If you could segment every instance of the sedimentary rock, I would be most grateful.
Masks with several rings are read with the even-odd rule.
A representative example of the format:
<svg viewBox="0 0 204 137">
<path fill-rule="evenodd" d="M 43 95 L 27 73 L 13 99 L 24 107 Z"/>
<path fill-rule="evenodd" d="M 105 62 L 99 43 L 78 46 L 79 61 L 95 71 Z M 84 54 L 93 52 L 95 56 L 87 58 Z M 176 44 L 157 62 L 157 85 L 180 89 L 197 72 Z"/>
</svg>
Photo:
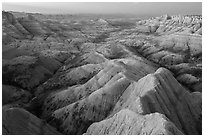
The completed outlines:
<svg viewBox="0 0 204 137">
<path fill-rule="evenodd" d="M 110 61 L 102 65 L 98 64 L 97 65 L 91 64 L 83 66 L 81 67 L 85 68 L 85 66 L 91 66 L 97 68 L 97 66 L 103 66 L 99 72 L 97 73 L 99 74 L 94 75 L 85 83 L 80 83 L 83 85 L 75 85 L 66 89 L 58 90 L 52 94 L 45 100 L 46 105 L 45 103 L 46 108 L 42 109 L 46 112 L 43 114 L 49 114 L 47 111 L 53 110 L 59 108 L 60 106 L 62 107 L 79 99 L 81 99 L 89 95 L 96 90 L 103 87 L 112 77 L 119 78 L 121 77 L 115 76 L 115 75 L 120 72 L 124 72 L 124 73 L 129 79 L 138 80 L 149 73 L 153 72 L 157 69 L 156 68 L 151 66 L 148 62 L 145 63 L 139 60 L 137 61 L 133 59 L 119 59 L 121 60 Z M 48 91 L 47 90 L 43 90 L 42 94 L 43 94 Z M 70 83 L 71 81 L 74 82 L 74 78 L 68 82 Z M 78 71 L 74 70 L 75 71 L 82 74 L 78 69 Z M 70 75 L 71 73 L 73 71 L 70 71 Z M 47 106 L 48 107 L 50 108 L 48 110 Z M 54 107 L 58 106 L 57 107 L 57 108 Z"/>
<path fill-rule="evenodd" d="M 3 27 L 3 32 L 7 34 L 13 38 L 25 38 L 31 34 L 18 22 L 18 21 L 13 14 L 12 14 L 8 12 L 4 12 L 3 10 L 2 15 L 2 17 L 3 21 L 2 19 Z"/>
<path fill-rule="evenodd" d="M 160 34 L 160 32 L 155 32 L 151 34 L 147 35 L 145 31 L 137 30 L 141 27 L 145 27 L 149 24 L 153 23 L 158 24 L 158 22 L 162 23 L 166 23 L 170 25 L 178 25 L 173 22 L 174 18 L 173 18 L 166 21 L 150 19 L 146 23 L 142 22 L 135 28 L 136 32 L 133 31 L 130 36 L 124 32 L 124 33 L 120 34 L 124 37 L 119 42 L 123 45 L 132 49 L 130 50 L 134 50 L 149 60 L 169 69 L 174 73 L 176 78 L 180 81 L 193 92 L 202 90 L 198 88 L 201 86 L 195 86 L 195 89 L 193 85 L 189 85 L 189 80 L 186 81 L 181 79 L 179 75 L 184 73 L 185 75 L 190 74 L 197 80 L 194 84 L 201 85 L 202 80 L 201 77 L 201 72 L 202 64 L 198 68 L 197 64 L 201 64 L 202 59 L 202 39 L 200 35 L 185 33 L 184 34 L 185 26 L 182 31 L 176 32 L 165 31 Z M 184 64 L 189 64 L 188 67 L 179 67 L 178 71 L 175 71 L 176 68 L 178 68 L 177 66 L 181 66 Z M 162 25 L 166 30 L 167 25 Z M 198 21 L 197 23 L 198 29 L 200 23 Z M 137 31 L 143 34 L 137 35 Z M 196 25 L 193 22 L 189 24 L 192 24 Z M 160 23 L 160 29 L 162 27 Z"/>
<path fill-rule="evenodd" d="M 136 113 L 128 109 L 123 109 L 117 113 L 112 117 L 104 120 L 100 122 L 92 124 L 88 129 L 85 135 L 179 135 L 183 134 L 182 132 L 177 129 L 175 125 L 171 122 L 163 115 L 158 113 L 154 113 L 143 116 Z"/>
<path fill-rule="evenodd" d="M 202 33 L 196 31 L 201 28 L 201 21 L 200 16 L 180 16 L 182 15 L 177 16 L 173 16 L 165 15 L 166 16 L 157 17 L 145 20 L 139 21 L 137 24 L 140 31 L 141 32 L 155 32 L 161 34 L 169 34 L 177 32 L 183 32 L 191 34 L 198 34 L 202 35 Z M 152 26 L 156 26 L 157 27 L 152 27 Z M 190 30 L 189 28 L 190 25 Z M 142 28 L 144 29 L 141 29 Z"/>
<path fill-rule="evenodd" d="M 202 116 L 201 107 L 202 104 L 201 93 L 197 92 L 193 93 L 189 93 L 185 88 L 181 86 L 168 70 L 163 68 L 159 68 L 154 74 L 150 74 L 143 78 L 138 81 L 138 83 L 134 83 L 130 85 L 128 90 L 126 90 L 119 101 L 115 106 L 114 111 L 113 109 L 112 115 L 123 108 L 127 108 L 135 112 L 143 115 L 152 113 L 157 112 L 164 114 L 175 124 L 180 131 L 186 134 L 201 134 L 201 126 L 200 122 Z M 197 97 L 196 103 L 193 98 Z"/>
<path fill-rule="evenodd" d="M 51 91 L 59 87 L 64 88 L 78 84 L 82 84 L 89 80 L 91 78 L 95 75 L 103 68 L 103 64 L 88 64 L 86 65 L 82 65 L 84 66 L 77 67 L 71 70 L 63 71 L 56 74 L 50 79 L 45 83 L 39 87 L 38 88 L 35 94 L 38 96 L 40 94 L 44 94 L 44 91 L 47 92 Z"/>
<path fill-rule="evenodd" d="M 108 44 L 109 45 L 104 45 L 97 49 L 97 53 L 98 52 L 104 55 L 106 58 L 111 59 L 123 58 L 127 56 L 128 55 L 127 52 L 124 51 L 123 46 L 122 48 L 120 44 L 116 45 Z"/>
<path fill-rule="evenodd" d="M 43 28 L 42 24 L 35 19 L 32 15 L 27 15 L 29 16 L 25 17 L 18 18 L 18 20 L 25 29 L 26 27 L 26 31 L 27 30 L 33 35 L 41 35 L 46 33 L 46 32 Z"/>
<path fill-rule="evenodd" d="M 149 69 L 148 65 L 142 63 L 138 61 L 134 63 L 130 60 L 124 60 L 125 64 L 121 61 L 111 62 L 107 65 L 107 67 L 102 70 L 95 76 L 83 85 L 69 88 L 53 94 L 45 100 L 43 111 L 44 109 L 43 115 L 52 114 L 50 118 L 52 124 L 59 128 L 59 130 L 66 134 L 80 134 L 84 133 L 90 124 L 96 121 L 100 121 L 106 117 L 114 106 L 117 101 L 129 85 L 131 80 L 138 80 L 142 77 L 149 73 L 154 71 L 154 69 Z M 141 69 L 142 67 L 144 71 L 137 71 Z M 57 123 L 57 125 L 54 124 Z"/>
</svg>

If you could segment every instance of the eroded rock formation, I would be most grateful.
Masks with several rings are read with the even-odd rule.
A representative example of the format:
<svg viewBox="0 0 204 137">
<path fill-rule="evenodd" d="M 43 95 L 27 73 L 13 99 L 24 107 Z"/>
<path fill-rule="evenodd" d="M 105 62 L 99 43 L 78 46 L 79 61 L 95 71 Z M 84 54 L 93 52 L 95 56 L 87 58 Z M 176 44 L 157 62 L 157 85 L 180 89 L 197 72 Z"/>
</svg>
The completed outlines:
<svg viewBox="0 0 204 137">
<path fill-rule="evenodd" d="M 3 12 L 3 25 L 2 65 L 3 87 L 2 91 L 3 99 L 3 134 L 78 134 L 93 135 L 104 134 L 111 135 L 129 134 L 133 135 L 150 134 L 163 134 L 167 135 L 182 134 L 202 134 L 202 39 L 202 20 L 201 16 L 172 16 L 166 15 L 145 20 L 135 21 L 131 19 L 101 19 L 83 20 L 72 20 L 66 19 L 66 17 L 75 18 L 75 15 L 71 16 L 64 15 L 60 16 L 56 15 L 29 14 L 25 13 L 21 16 L 16 17 L 12 14 L 8 12 Z"/>
<path fill-rule="evenodd" d="M 171 122 L 163 115 L 158 113 L 154 113 L 143 116 L 144 115 L 139 115 L 128 109 L 123 109 L 112 117 L 108 119 L 101 121 L 102 122 L 92 124 L 89 128 L 85 134 L 86 135 L 182 135 L 183 133 L 177 129 L 175 125 Z"/>
</svg>

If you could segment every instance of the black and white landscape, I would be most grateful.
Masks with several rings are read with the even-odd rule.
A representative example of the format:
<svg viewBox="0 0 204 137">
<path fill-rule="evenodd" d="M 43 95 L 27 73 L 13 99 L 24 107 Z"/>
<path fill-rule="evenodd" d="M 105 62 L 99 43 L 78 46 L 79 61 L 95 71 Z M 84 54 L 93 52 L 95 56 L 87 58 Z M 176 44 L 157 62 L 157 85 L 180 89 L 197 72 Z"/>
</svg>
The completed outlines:
<svg viewBox="0 0 204 137">
<path fill-rule="evenodd" d="M 152 12 L 148 14 L 142 12 L 134 13 L 118 10 L 117 13 L 106 10 L 106 12 L 87 13 L 73 12 L 54 13 L 54 10 L 49 13 L 41 12 L 34 12 L 4 9 L 7 3 L 3 3 L 2 22 L 2 134 L 7 135 L 20 135 L 24 134 L 39 135 L 58 135 L 62 134 L 69 135 L 146 135 L 173 135 L 184 134 L 191 135 L 202 134 L 202 12 L 202 2 L 199 3 L 151 3 L 154 10 L 148 9 Z M 182 8 L 172 7 L 172 12 L 167 10 L 165 15 L 160 8 L 159 4 L 168 5 L 180 5 Z M 144 3 L 134 4 L 135 8 L 142 9 L 147 8 Z M 60 7 L 55 7 L 58 11 L 60 11 Z M 81 6 L 86 5 L 86 3 L 81 3 Z M 63 7 L 72 3 L 66 3 Z M 71 9 L 77 8 L 81 8 L 76 6 Z M 124 2 L 124 6 L 129 4 Z"/>
</svg>

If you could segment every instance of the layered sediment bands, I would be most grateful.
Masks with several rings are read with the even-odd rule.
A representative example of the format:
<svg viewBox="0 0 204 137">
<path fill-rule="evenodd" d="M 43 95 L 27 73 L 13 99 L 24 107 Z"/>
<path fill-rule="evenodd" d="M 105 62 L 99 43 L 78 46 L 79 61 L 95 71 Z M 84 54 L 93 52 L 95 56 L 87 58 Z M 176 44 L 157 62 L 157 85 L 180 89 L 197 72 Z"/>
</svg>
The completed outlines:
<svg viewBox="0 0 204 137">
<path fill-rule="evenodd" d="M 130 50 L 134 50 L 149 60 L 169 69 L 174 73 L 176 78 L 178 78 L 177 80 L 183 84 L 190 89 L 191 92 L 202 91 L 201 87 L 197 85 L 201 85 L 202 81 L 201 75 L 202 65 L 201 66 L 202 58 L 202 40 L 201 36 L 192 34 L 176 33 L 160 36 L 154 36 L 153 34 L 148 36 L 135 36 L 135 32 L 130 35 L 133 37 L 127 36 L 122 40 L 118 41 L 123 45 L 130 48 Z M 184 76 L 179 76 L 182 74 Z"/>
<path fill-rule="evenodd" d="M 2 116 L 2 122 L 3 120 L 2 129 L 2 134 L 5 135 L 34 135 L 32 134 L 39 135 L 59 135 L 60 133 L 56 131 L 56 129 L 47 124 L 45 121 L 41 120 L 32 114 L 23 109 L 19 108 L 11 108 L 9 109 L 3 109 Z"/>
<path fill-rule="evenodd" d="M 155 71 L 157 69 L 138 61 L 137 61 L 130 59 L 122 59 L 120 60 L 110 61 L 105 64 L 104 63 L 105 68 L 101 70 L 89 80 L 85 83 L 81 85 L 76 85 L 63 90 L 58 90 L 52 94 L 49 95 L 44 102 L 45 102 L 43 109 L 43 115 L 46 116 L 50 114 L 50 110 L 52 112 L 55 110 L 70 104 L 80 99 L 82 99 L 88 96 L 93 92 L 99 89 L 104 87 L 107 83 L 118 79 L 122 77 L 122 75 L 118 75 L 116 74 L 122 73 L 126 76 L 131 80 L 138 80 L 144 76 Z M 94 67 L 100 66 L 100 64 L 96 65 L 91 65 Z M 42 92 L 42 96 L 44 93 L 46 92 Z M 124 61 L 125 63 L 122 62 Z"/>
<path fill-rule="evenodd" d="M 123 109 L 117 113 L 112 117 L 104 120 L 100 122 L 92 124 L 88 129 L 85 135 L 179 135 L 183 134 L 182 132 L 178 130 L 176 126 L 171 122 L 163 115 L 158 113 L 154 113 L 146 115 L 140 115 L 128 109 Z"/>
<path fill-rule="evenodd" d="M 85 65 L 68 70 L 57 73 L 50 79 L 37 88 L 37 91 L 35 92 L 36 96 L 39 96 L 40 94 L 44 94 L 44 90 L 46 92 L 55 90 L 58 88 L 65 88 L 69 86 L 73 86 L 78 84 L 82 84 L 86 82 L 95 75 L 103 68 L 103 64 L 88 64 L 86 65 Z"/>
<path fill-rule="evenodd" d="M 201 129 L 202 109 L 202 101 L 200 92 L 189 93 L 184 87 L 182 87 L 168 70 L 163 68 L 159 68 L 154 74 L 150 74 L 139 80 L 138 82 L 131 85 L 129 87 L 123 94 L 113 110 L 111 116 L 122 109 L 127 108 L 137 113 L 144 115 L 156 112 L 163 114 L 173 122 L 180 131 L 186 134 L 201 134 Z M 192 98 L 197 98 L 195 102 Z"/>
<path fill-rule="evenodd" d="M 139 40 L 132 43 L 131 45 L 141 54 L 148 59 L 154 62 L 166 67 L 175 73 L 177 80 L 183 84 L 187 87 L 193 92 L 198 91 L 202 92 L 202 88 L 199 86 L 202 83 L 201 72 L 202 65 L 198 66 L 202 61 L 202 37 L 197 31 L 202 28 L 202 18 L 199 16 L 167 16 L 163 16 L 161 17 L 154 18 L 138 22 L 138 27 L 151 25 L 154 24 L 159 26 L 157 30 L 153 34 L 157 33 L 160 36 L 151 36 L 150 35 L 151 39 L 143 38 Z M 191 68 L 187 67 L 183 68 L 179 67 L 186 63 Z M 179 73 L 183 72 L 181 77 L 175 69 L 179 68 Z M 191 72 L 188 70 L 193 70 Z"/>
<path fill-rule="evenodd" d="M 164 16 L 152 18 L 145 20 L 144 20 L 137 22 L 138 27 L 138 31 L 148 33 L 168 34 L 169 34 L 177 32 L 181 32 L 191 34 L 197 34 L 201 35 L 203 34 L 199 31 L 202 27 L 202 17 L 200 16 L 180 16 L 182 15 L 176 16 L 170 16 L 166 15 L 168 16 Z"/>
<path fill-rule="evenodd" d="M 166 36 L 163 36 L 161 40 L 160 46 L 164 48 L 166 50 L 171 51 L 175 53 L 187 54 L 185 55 L 189 57 L 197 57 L 201 56 L 202 50 L 202 40 L 201 36 L 185 34 L 175 34 L 177 33 Z M 188 54 L 190 55 L 187 55 Z"/>
<path fill-rule="evenodd" d="M 201 63 L 202 51 L 201 37 L 199 36 L 192 36 L 177 34 L 173 34 L 171 35 L 156 38 L 153 40 L 154 42 L 146 40 L 134 40 L 132 44 L 122 43 L 128 46 L 134 47 L 135 49 L 145 57 L 155 62 L 164 66 L 176 65 L 181 63 L 185 63 L 189 62 L 190 63 L 194 61 L 192 60 L 196 60 L 199 62 L 193 62 L 196 63 Z"/>
<path fill-rule="evenodd" d="M 13 38 L 27 38 L 25 37 L 30 35 L 30 34 L 18 21 L 13 14 L 12 14 L 8 12 L 4 12 L 3 10 L 2 15 L 3 31 L 5 33 L 6 33 Z"/>
<path fill-rule="evenodd" d="M 47 98 L 44 103 L 43 112 L 43 116 L 46 117 L 52 114 L 50 123 L 59 123 L 55 126 L 60 128 L 59 130 L 66 134 L 80 134 L 84 133 L 90 124 L 97 121 L 103 120 L 111 111 L 117 101 L 125 90 L 130 85 L 131 81 L 136 81 L 148 74 L 154 71 L 155 68 L 149 69 L 148 65 L 144 64 L 139 61 L 133 61 L 129 59 L 110 61 L 105 68 L 83 85 L 77 86 L 72 87 L 65 90 L 60 91 L 49 96 Z M 143 71 L 138 71 L 142 69 L 143 67 Z"/>
<path fill-rule="evenodd" d="M 62 67 L 63 68 L 58 70 L 61 71 L 67 70 L 73 68 L 79 67 L 87 64 L 100 64 L 108 60 L 102 55 L 96 52 L 89 52 L 81 55 L 79 55 L 81 54 L 73 56 L 73 58 L 69 58 L 65 61 L 65 65 Z"/>
<path fill-rule="evenodd" d="M 25 29 L 33 35 L 41 35 L 46 33 L 46 32 L 43 28 L 42 24 L 35 19 L 32 15 L 27 15 L 29 16 L 25 17 L 18 18 L 18 20 Z"/>
<path fill-rule="evenodd" d="M 48 94 L 55 90 L 60 89 L 65 89 L 65 88 L 79 84 L 83 84 L 85 83 L 94 76 L 101 70 L 104 68 L 106 60 L 103 56 L 97 53 L 96 53 L 93 52 L 82 55 L 73 55 L 72 58 L 69 58 L 65 61 L 63 66 L 59 68 L 53 77 L 38 87 L 35 93 L 37 95 L 35 96 L 40 96 L 43 94 Z"/>
<path fill-rule="evenodd" d="M 92 93 L 99 89 L 104 87 L 108 82 L 114 82 L 114 80 L 117 80 L 123 76 L 121 75 L 116 75 L 121 72 L 122 72 L 122 68 L 120 67 L 114 66 L 113 64 L 109 63 L 106 67 L 98 72 L 98 73 L 85 83 L 81 85 L 79 85 L 73 86 L 68 88 L 54 93 L 49 95 L 44 102 L 44 104 L 43 113 L 44 117 L 50 114 L 54 111 L 60 108 L 61 108 L 81 99 L 83 99 L 90 95 Z"/>
<path fill-rule="evenodd" d="M 117 101 L 126 88 L 130 83 L 130 81 L 123 77 L 116 81 L 111 84 L 107 83 L 108 85 L 94 92 L 89 96 L 86 98 L 81 100 L 62 108 L 55 111 L 52 115 L 56 121 L 57 119 L 57 121 L 62 124 L 58 125 L 60 128 L 59 130 L 67 134 L 81 134 L 85 132 L 89 126 L 91 124 L 94 122 L 99 121 L 105 118 L 109 113 L 114 106 Z"/>
</svg>

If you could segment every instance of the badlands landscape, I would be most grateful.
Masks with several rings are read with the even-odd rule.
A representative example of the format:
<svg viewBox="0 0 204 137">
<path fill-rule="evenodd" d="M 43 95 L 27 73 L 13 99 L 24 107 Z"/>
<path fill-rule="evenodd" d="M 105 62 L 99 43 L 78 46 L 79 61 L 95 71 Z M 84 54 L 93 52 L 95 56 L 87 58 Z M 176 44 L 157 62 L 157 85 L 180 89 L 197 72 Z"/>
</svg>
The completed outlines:
<svg viewBox="0 0 204 137">
<path fill-rule="evenodd" d="M 184 134 L 191 135 L 202 134 L 202 15 L 164 15 L 147 19 L 112 17 L 105 18 L 101 17 L 69 15 L 51 15 L 35 13 L 12 12 L 2 11 L 2 117 L 2 134 L 7 135 L 20 135 L 25 134 L 40 135 L 123 135 L 179 135 Z"/>
</svg>

